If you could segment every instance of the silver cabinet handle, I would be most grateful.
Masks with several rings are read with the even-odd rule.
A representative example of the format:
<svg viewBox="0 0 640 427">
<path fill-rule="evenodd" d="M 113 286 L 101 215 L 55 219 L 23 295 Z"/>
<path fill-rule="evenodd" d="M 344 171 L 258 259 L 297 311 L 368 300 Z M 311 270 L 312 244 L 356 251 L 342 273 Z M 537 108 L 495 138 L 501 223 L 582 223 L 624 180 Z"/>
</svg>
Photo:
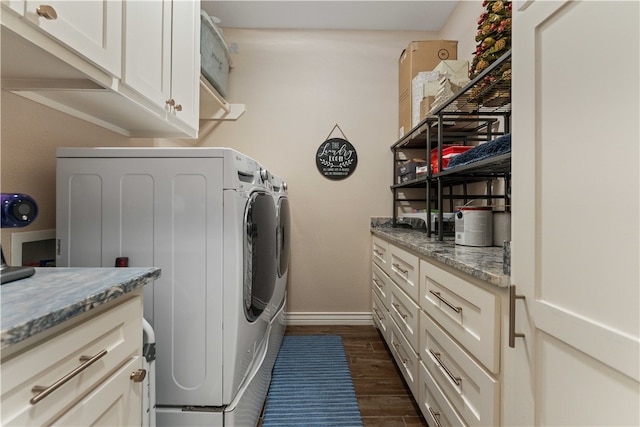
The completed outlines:
<svg viewBox="0 0 640 427">
<path fill-rule="evenodd" d="M 107 354 L 107 350 L 104 349 L 92 357 L 88 356 L 81 356 L 80 360 L 82 364 L 58 380 L 53 384 L 49 386 L 34 386 L 31 391 L 38 394 L 30 399 L 30 403 L 34 405 L 52 393 L 66 383 L 85 370 L 94 363 L 103 357 Z"/>
<path fill-rule="evenodd" d="M 48 20 L 53 20 L 57 19 L 57 13 L 55 9 L 51 6 L 49 5 L 41 5 L 36 8 L 36 13 L 40 16 Z"/>
<path fill-rule="evenodd" d="M 439 420 L 440 414 L 434 411 L 433 410 L 431 407 L 429 407 L 429 411 L 435 422 L 436 423 L 436 427 L 442 427 Z"/>
<path fill-rule="evenodd" d="M 459 313 L 462 311 L 462 307 L 459 307 L 455 306 L 451 303 L 442 297 L 440 292 L 435 292 L 437 291 L 430 290 L 429 292 L 435 296 L 441 301 L 457 313 Z"/>
<path fill-rule="evenodd" d="M 373 309 L 380 321 L 384 320 L 384 317 L 380 315 L 380 311 L 376 308 L 374 306 Z"/>
<path fill-rule="evenodd" d="M 399 304 L 395 303 L 392 303 L 392 305 L 396 310 L 400 316 L 404 319 L 406 319 L 408 316 L 400 311 L 400 307 Z"/>
<path fill-rule="evenodd" d="M 182 106 L 181 104 L 177 104 L 176 106 L 175 104 L 175 110 L 179 112 L 180 111 L 182 111 Z"/>
<path fill-rule="evenodd" d="M 372 279 L 375 284 L 378 288 L 382 289 L 382 286 L 380 284 L 378 279 L 376 278 L 374 278 Z"/>
<path fill-rule="evenodd" d="M 509 347 L 514 348 L 515 346 L 515 337 L 524 338 L 525 334 L 515 332 L 515 307 L 516 299 L 525 299 L 525 296 L 521 295 L 516 295 L 515 285 L 510 285 L 509 288 Z"/>
<path fill-rule="evenodd" d="M 400 345 L 394 342 L 393 341 L 393 346 L 395 347 L 398 354 L 404 366 L 405 365 L 406 367 L 406 363 L 408 362 L 408 359 L 404 358 L 400 355 Z"/>
<path fill-rule="evenodd" d="M 409 271 L 407 270 L 402 269 L 398 263 L 393 263 L 392 265 L 398 270 L 404 274 L 408 274 Z"/>
<path fill-rule="evenodd" d="M 460 386 L 461 382 L 461 378 L 459 377 L 455 377 L 449 369 L 444 364 L 441 359 L 440 355 L 441 354 L 436 352 L 431 349 L 428 350 L 431 354 L 436 360 L 438 362 L 439 366 L 443 368 L 443 369 L 452 381 L 458 386 Z"/>
<path fill-rule="evenodd" d="M 373 251 L 376 255 L 381 256 L 385 255 L 384 254 L 384 253 L 375 248 L 374 247 Z"/>
</svg>

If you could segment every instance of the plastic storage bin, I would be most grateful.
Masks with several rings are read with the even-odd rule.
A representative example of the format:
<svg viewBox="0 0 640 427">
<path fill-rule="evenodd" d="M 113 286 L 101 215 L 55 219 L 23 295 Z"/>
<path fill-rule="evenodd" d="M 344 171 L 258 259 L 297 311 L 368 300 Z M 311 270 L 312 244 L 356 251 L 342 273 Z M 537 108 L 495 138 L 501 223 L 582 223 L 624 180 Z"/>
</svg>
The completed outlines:
<svg viewBox="0 0 640 427">
<path fill-rule="evenodd" d="M 472 146 L 462 146 L 453 145 L 449 146 L 443 146 L 442 157 L 442 166 L 444 170 L 446 168 L 451 158 L 457 155 L 465 152 L 475 147 Z M 431 149 L 431 157 L 432 173 L 437 175 L 438 171 L 438 148 Z"/>
<path fill-rule="evenodd" d="M 200 46 L 201 60 L 201 72 L 205 77 L 224 98 L 227 95 L 229 76 L 231 65 L 231 61 L 228 48 L 220 30 L 210 17 L 205 11 L 201 11 L 201 42 Z"/>
</svg>

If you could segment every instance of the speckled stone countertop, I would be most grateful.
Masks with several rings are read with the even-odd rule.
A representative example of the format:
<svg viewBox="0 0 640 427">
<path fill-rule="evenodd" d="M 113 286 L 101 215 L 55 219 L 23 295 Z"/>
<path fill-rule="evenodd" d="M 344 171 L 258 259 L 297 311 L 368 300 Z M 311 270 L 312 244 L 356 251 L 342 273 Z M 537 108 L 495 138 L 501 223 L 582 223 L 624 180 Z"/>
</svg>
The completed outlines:
<svg viewBox="0 0 640 427">
<path fill-rule="evenodd" d="M 4 284 L 0 288 L 0 304 L 1 350 L 103 304 L 141 287 L 160 276 L 160 268 L 74 268 L 50 267 L 48 268 L 36 268 L 35 274 L 28 278 Z"/>
<path fill-rule="evenodd" d="M 372 234 L 426 257 L 431 258 L 478 279 L 482 280 L 499 287 L 507 287 L 510 282 L 510 276 L 503 273 L 503 247 L 473 247 L 456 245 L 453 237 L 440 241 L 435 237 L 429 237 L 425 231 L 402 228 L 392 228 L 390 222 L 372 218 L 371 227 Z"/>
</svg>

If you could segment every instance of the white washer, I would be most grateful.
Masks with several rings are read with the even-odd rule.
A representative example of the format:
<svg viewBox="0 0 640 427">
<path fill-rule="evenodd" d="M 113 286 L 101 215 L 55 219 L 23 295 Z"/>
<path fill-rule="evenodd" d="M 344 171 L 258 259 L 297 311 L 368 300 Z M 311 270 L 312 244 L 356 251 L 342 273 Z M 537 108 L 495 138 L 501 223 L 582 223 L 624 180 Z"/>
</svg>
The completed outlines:
<svg viewBox="0 0 640 427">
<path fill-rule="evenodd" d="M 116 257 L 129 257 L 129 266 L 158 266 L 163 274 L 152 286 L 145 287 L 145 317 L 152 323 L 156 337 L 156 397 L 158 425 L 256 425 L 268 389 L 272 365 L 269 355 L 278 349 L 270 348 L 273 310 L 269 309 L 277 277 L 276 254 L 276 210 L 268 172 L 254 160 L 229 148 L 64 148 L 58 149 L 57 192 L 57 234 L 60 250 L 57 260 L 58 266 L 113 266 Z"/>
</svg>

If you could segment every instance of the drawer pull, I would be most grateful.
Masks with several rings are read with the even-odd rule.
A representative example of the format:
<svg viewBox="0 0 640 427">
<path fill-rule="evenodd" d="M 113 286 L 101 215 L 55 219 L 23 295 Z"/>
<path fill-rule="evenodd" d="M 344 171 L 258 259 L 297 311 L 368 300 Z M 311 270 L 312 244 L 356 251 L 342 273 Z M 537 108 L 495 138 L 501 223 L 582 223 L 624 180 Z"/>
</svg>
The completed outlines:
<svg viewBox="0 0 640 427">
<path fill-rule="evenodd" d="M 383 257 L 384 253 L 384 252 L 377 250 L 379 249 L 374 248 L 373 251 L 374 253 L 380 257 Z"/>
<path fill-rule="evenodd" d="M 462 385 L 461 384 L 461 378 L 457 377 L 455 377 L 442 361 L 440 357 L 440 353 L 435 353 L 432 349 L 428 349 L 431 354 L 437 361 L 440 367 L 442 367 L 451 380 L 458 386 Z"/>
<path fill-rule="evenodd" d="M 392 265 L 398 270 L 404 274 L 408 274 L 410 272 L 407 270 L 402 269 L 398 263 L 393 263 Z"/>
<path fill-rule="evenodd" d="M 401 349 L 400 345 L 394 342 L 393 341 L 393 346 L 395 347 L 399 357 L 400 357 L 402 363 L 406 366 L 408 359 L 404 358 L 400 355 L 400 349 Z"/>
<path fill-rule="evenodd" d="M 455 306 L 451 303 L 442 297 L 440 292 L 435 292 L 437 291 L 430 290 L 429 292 L 435 296 L 441 301 L 457 313 L 459 313 L 462 311 L 462 307 L 459 307 Z"/>
<path fill-rule="evenodd" d="M 49 5 L 41 5 L 36 8 L 36 12 L 39 16 L 44 18 L 48 20 L 53 20 L 57 19 L 57 13 L 55 9 L 51 6 Z"/>
<path fill-rule="evenodd" d="M 515 320 L 516 299 L 525 299 L 525 296 L 516 294 L 516 290 L 515 285 L 510 285 L 509 288 L 509 347 L 514 349 L 515 345 L 515 338 L 524 338 L 526 334 L 515 332 Z"/>
<path fill-rule="evenodd" d="M 380 284 L 379 280 L 376 278 L 374 278 L 372 279 L 374 283 L 375 283 L 377 287 L 381 289 L 383 287 Z"/>
<path fill-rule="evenodd" d="M 380 315 L 380 311 L 376 308 L 374 306 L 373 309 L 380 321 L 384 320 L 384 317 Z"/>
<path fill-rule="evenodd" d="M 399 304 L 395 303 L 392 303 L 392 305 L 396 310 L 400 316 L 404 319 L 406 319 L 408 316 L 400 311 L 400 307 Z"/>
<path fill-rule="evenodd" d="M 38 394 L 29 400 L 33 406 L 72 379 L 85 370 L 91 365 L 103 357 L 107 354 L 107 350 L 104 349 L 92 357 L 88 356 L 81 356 L 80 360 L 82 364 L 58 380 L 50 386 L 34 386 L 31 391 Z"/>
<path fill-rule="evenodd" d="M 439 420 L 440 414 L 434 411 L 433 410 L 430 406 L 429 408 L 429 411 L 436 424 L 436 427 L 442 427 Z"/>
</svg>

